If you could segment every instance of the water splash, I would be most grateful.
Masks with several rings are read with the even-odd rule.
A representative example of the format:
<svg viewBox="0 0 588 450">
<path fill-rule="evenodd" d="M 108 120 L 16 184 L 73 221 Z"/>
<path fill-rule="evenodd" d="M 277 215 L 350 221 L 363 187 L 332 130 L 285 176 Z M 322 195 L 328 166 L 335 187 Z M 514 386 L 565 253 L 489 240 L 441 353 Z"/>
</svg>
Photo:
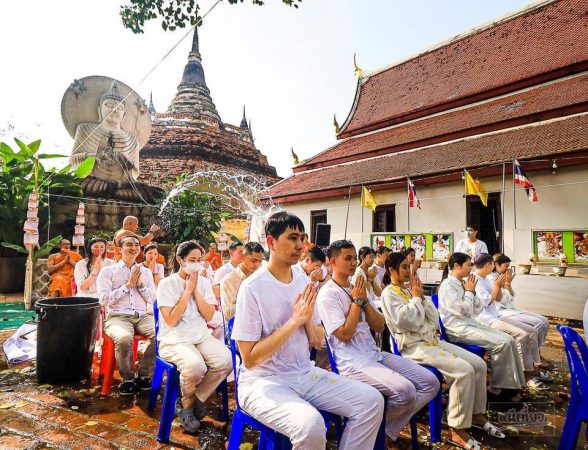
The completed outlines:
<svg viewBox="0 0 588 450">
<path fill-rule="evenodd" d="M 251 175 L 247 175 L 231 171 L 215 171 L 209 170 L 194 173 L 186 177 L 172 188 L 163 202 L 158 213 L 161 218 L 165 218 L 166 210 L 174 197 L 187 190 L 192 190 L 221 199 L 224 205 L 231 213 L 231 218 L 247 219 L 250 223 L 249 234 L 249 240 L 263 243 L 264 239 L 262 236 L 265 223 L 268 217 L 282 208 L 274 204 L 271 199 L 268 188 L 265 182 Z"/>
</svg>

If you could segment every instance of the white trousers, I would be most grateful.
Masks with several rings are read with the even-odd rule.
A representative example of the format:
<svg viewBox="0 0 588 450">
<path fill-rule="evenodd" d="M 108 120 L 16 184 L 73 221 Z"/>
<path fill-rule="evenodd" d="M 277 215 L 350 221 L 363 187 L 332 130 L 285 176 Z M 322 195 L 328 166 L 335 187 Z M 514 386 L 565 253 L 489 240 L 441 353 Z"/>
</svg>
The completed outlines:
<svg viewBox="0 0 588 450">
<path fill-rule="evenodd" d="M 491 386 L 496 388 L 511 389 L 524 389 L 526 385 L 522 358 L 518 344 L 513 337 L 503 332 L 482 324 L 461 327 L 459 335 L 455 335 L 448 330 L 447 332 L 452 341 L 469 344 L 477 345 L 483 348 L 486 352 L 490 354 L 492 374 Z"/>
<path fill-rule="evenodd" d="M 532 326 L 537 332 L 538 336 L 538 341 L 539 349 L 544 345 L 549 329 L 549 322 L 547 318 L 539 314 L 534 313 L 532 312 L 524 311 L 515 315 L 511 315 L 501 316 L 501 319 L 507 318 L 511 321 L 515 321 L 521 323 Z"/>
<path fill-rule="evenodd" d="M 413 415 L 434 398 L 440 387 L 437 377 L 431 372 L 408 359 L 388 353 L 383 352 L 383 358 L 381 362 L 370 360 L 362 361 L 343 374 L 348 377 L 366 383 L 375 388 L 387 398 L 386 425 L 386 433 L 391 439 L 396 440 L 398 434 L 405 426 Z"/>
<path fill-rule="evenodd" d="M 288 437 L 292 444 L 294 450 L 317 450 L 324 449 L 326 445 L 326 431 L 324 421 L 318 410 L 326 411 L 348 418 L 341 440 L 339 449 L 357 450 L 372 450 L 383 415 L 384 407 L 383 397 L 376 389 L 366 384 L 331 373 L 314 366 L 309 372 L 298 374 L 286 374 L 252 378 L 238 383 L 240 406 L 248 413 L 262 423 Z"/>
<path fill-rule="evenodd" d="M 471 427 L 473 414 L 481 414 L 486 410 L 487 393 L 486 389 L 487 371 L 486 361 L 476 355 L 460 347 L 445 341 L 439 341 L 439 346 L 426 345 L 422 342 L 411 345 L 403 349 L 403 357 L 409 358 L 420 364 L 425 364 L 437 368 L 443 375 L 449 387 L 449 395 L 447 411 L 447 422 L 450 427 L 457 429 L 466 429 Z"/>
<path fill-rule="evenodd" d="M 510 317 L 504 317 L 499 320 L 494 321 L 490 326 L 495 329 L 502 331 L 512 336 L 517 342 L 521 351 L 521 357 L 523 361 L 524 371 L 534 371 L 534 362 L 540 362 L 539 346 L 538 341 L 538 336 L 536 331 L 533 327 L 520 322 L 513 321 Z"/>
</svg>

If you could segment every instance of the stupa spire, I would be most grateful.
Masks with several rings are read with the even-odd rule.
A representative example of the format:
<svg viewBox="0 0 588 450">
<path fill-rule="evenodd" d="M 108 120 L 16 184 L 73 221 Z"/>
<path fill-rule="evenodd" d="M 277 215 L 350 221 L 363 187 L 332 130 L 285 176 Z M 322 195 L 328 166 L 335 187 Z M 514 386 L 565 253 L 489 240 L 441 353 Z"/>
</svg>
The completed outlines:
<svg viewBox="0 0 588 450">
<path fill-rule="evenodd" d="M 152 91 L 150 94 L 150 99 L 148 108 L 148 112 L 152 115 L 156 114 L 156 111 L 153 102 L 152 95 Z"/>
<path fill-rule="evenodd" d="M 194 32 L 191 50 L 188 57 L 188 61 L 184 69 L 182 80 L 178 86 L 178 90 L 168 109 L 168 113 L 189 114 L 195 117 L 206 117 L 215 119 L 221 121 L 220 117 L 215 106 L 206 83 L 199 47 L 198 27 L 194 27 Z"/>
<path fill-rule="evenodd" d="M 239 127 L 245 130 L 249 130 L 248 124 L 247 122 L 245 104 L 243 107 L 243 116 Z"/>
</svg>

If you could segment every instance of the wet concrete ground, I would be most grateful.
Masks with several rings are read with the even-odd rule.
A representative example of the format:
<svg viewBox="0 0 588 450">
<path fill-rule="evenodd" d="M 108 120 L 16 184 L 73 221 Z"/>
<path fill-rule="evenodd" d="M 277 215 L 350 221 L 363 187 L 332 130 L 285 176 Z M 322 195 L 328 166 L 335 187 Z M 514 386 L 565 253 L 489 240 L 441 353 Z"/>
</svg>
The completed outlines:
<svg viewBox="0 0 588 450">
<path fill-rule="evenodd" d="M 170 445 L 163 445 L 155 441 L 161 403 L 152 414 L 147 412 L 147 398 L 145 394 L 132 398 L 119 396 L 115 387 L 109 397 L 101 397 L 97 386 L 86 383 L 71 385 L 37 385 L 34 364 L 27 363 L 14 367 L 9 367 L 0 351 L 0 449 L 135 449 L 146 450 L 163 448 L 223 450 L 229 434 L 228 425 L 215 420 L 219 415 L 218 398 L 213 397 L 209 403 L 210 417 L 205 418 L 202 429 L 197 436 L 187 435 L 175 421 L 172 429 Z M 534 427 L 519 427 L 519 435 L 502 440 L 491 438 L 479 431 L 473 431 L 474 436 L 490 448 L 507 449 L 540 449 L 557 447 L 567 407 L 567 395 L 569 391 L 569 375 L 560 335 L 552 326 L 543 354 L 556 362 L 557 369 L 550 373 L 556 379 L 547 392 L 527 395 L 529 410 L 544 413 L 545 420 Z M 420 448 L 444 449 L 453 447 L 447 444 L 432 444 L 428 442 L 428 416 L 425 408 L 419 415 L 418 426 Z M 505 412 L 515 406 L 519 411 L 522 405 L 491 405 L 493 420 L 506 420 Z M 398 441 L 401 447 L 410 449 L 410 436 L 405 430 Z M 256 434 L 249 431 L 244 440 L 256 447 Z M 577 447 L 588 448 L 585 434 L 581 432 Z M 14 332 L 6 331 L 0 334 L 0 344 Z M 335 449 L 336 445 L 331 438 L 327 448 Z M 447 439 L 446 424 L 444 424 L 443 439 Z M 229 408 L 234 409 L 235 405 L 232 400 Z"/>
</svg>

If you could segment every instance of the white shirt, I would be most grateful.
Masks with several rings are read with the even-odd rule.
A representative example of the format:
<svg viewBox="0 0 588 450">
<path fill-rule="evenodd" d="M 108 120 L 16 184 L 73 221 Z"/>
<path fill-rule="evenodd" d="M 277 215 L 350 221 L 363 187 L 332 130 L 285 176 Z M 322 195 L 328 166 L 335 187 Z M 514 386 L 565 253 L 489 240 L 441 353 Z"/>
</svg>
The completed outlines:
<svg viewBox="0 0 588 450">
<path fill-rule="evenodd" d="M 306 272 L 303 267 L 301 262 L 299 262 L 292 266 L 292 270 L 294 271 L 294 270 L 298 272 L 305 277 L 306 277 L 307 281 L 307 284 L 311 282 L 311 278 L 310 277 Z"/>
<path fill-rule="evenodd" d="M 483 310 L 483 303 L 475 294 L 469 291 L 466 292 L 460 280 L 450 274 L 441 284 L 439 290 L 439 314 L 446 329 L 457 336 L 461 332 L 467 332 L 467 327 L 472 326 L 479 326 L 479 322 L 475 318 Z"/>
<path fill-rule="evenodd" d="M 156 294 L 156 290 L 151 270 L 139 264 L 136 263 L 129 269 L 122 259 L 112 265 L 102 268 L 97 279 L 97 288 L 100 304 L 106 307 L 107 318 L 111 314 L 116 314 L 135 315 L 135 312 L 140 316 L 153 311 L 152 305 Z M 137 265 L 141 271 L 141 279 L 143 284 L 140 289 L 135 285 L 130 290 L 124 285 L 130 279 L 132 270 Z"/>
<path fill-rule="evenodd" d="M 224 277 L 229 273 L 234 270 L 238 266 L 233 266 L 233 264 L 229 261 L 222 266 L 218 268 L 214 275 L 213 283 L 212 283 L 214 286 L 219 285 Z"/>
<path fill-rule="evenodd" d="M 383 281 L 383 278 L 386 272 L 385 266 L 380 266 L 376 264 L 375 264 L 371 267 L 376 267 L 377 271 L 375 279 L 379 286 L 381 286 Z"/>
<path fill-rule="evenodd" d="M 89 274 L 87 263 L 88 263 L 87 259 L 82 259 L 76 263 L 74 270 L 74 277 L 77 288 L 76 296 L 89 297 L 98 298 L 96 278 L 95 278 L 90 286 L 87 291 L 82 291 L 81 287 L 83 282 L 88 278 Z M 115 263 L 112 259 L 104 258 L 102 264 L 102 268 L 109 266 Z"/>
<path fill-rule="evenodd" d="M 454 252 L 458 252 L 467 254 L 473 259 L 479 254 L 484 253 L 488 253 L 488 249 L 485 243 L 478 239 L 475 242 L 471 243 L 468 238 L 464 238 L 459 241 L 455 248 Z"/>
<path fill-rule="evenodd" d="M 366 320 L 364 310 L 360 314 L 360 319 L 350 342 L 343 342 L 332 333 L 344 325 L 351 306 L 350 296 L 351 288 L 342 288 L 331 278 L 323 285 L 318 294 L 317 299 L 318 310 L 328 336 L 329 345 L 336 359 L 339 371 L 343 374 L 360 365 L 362 361 L 368 361 L 381 360 L 381 354 L 370 332 L 370 327 Z"/>
<path fill-rule="evenodd" d="M 196 302 L 195 297 L 191 295 L 185 311 L 177 325 L 173 327 L 167 323 L 160 312 L 159 315 L 159 323 L 158 340 L 163 343 L 170 344 L 186 343 L 193 344 L 198 344 L 208 337 L 210 333 L 205 320 L 198 309 Z M 186 281 L 177 272 L 170 276 L 161 280 L 158 286 L 157 293 L 157 297 L 158 307 L 174 307 L 186 289 Z M 210 281 L 206 277 L 199 276 L 197 288 L 199 292 L 208 304 L 216 305 L 216 299 L 214 295 Z"/>
<path fill-rule="evenodd" d="M 483 278 L 476 273 L 475 276 L 478 281 L 476 287 L 476 295 L 483 302 L 484 308 L 478 316 L 477 319 L 481 324 L 490 325 L 499 319 L 499 312 L 496 301 L 492 301 L 491 293 L 493 289 L 493 284 L 490 280 L 489 277 Z"/>
<path fill-rule="evenodd" d="M 269 271 L 267 267 L 261 267 L 241 284 L 237 297 L 235 320 L 231 338 L 238 341 L 244 341 L 255 342 L 270 335 L 286 323 L 292 315 L 292 307 L 297 297 L 308 285 L 307 279 L 302 276 L 298 270 L 292 270 L 292 279 L 290 283 L 284 283 L 276 279 Z M 310 359 L 309 342 L 303 325 L 293 332 L 280 349 L 254 369 L 249 370 L 242 364 L 240 370 L 239 381 L 264 376 L 286 374 L 302 374 L 311 370 L 314 364 Z M 321 320 L 315 307 L 314 322 L 318 324 Z"/>
</svg>

